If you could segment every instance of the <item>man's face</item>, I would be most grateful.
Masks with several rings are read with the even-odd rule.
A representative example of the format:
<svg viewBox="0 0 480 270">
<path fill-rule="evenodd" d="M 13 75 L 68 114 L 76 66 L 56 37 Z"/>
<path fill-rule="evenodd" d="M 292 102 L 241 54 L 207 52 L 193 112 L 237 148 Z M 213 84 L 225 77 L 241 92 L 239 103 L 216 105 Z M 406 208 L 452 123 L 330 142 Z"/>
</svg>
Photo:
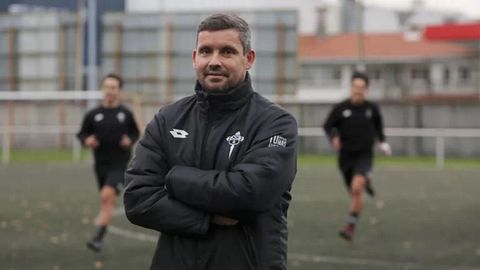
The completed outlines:
<svg viewBox="0 0 480 270">
<path fill-rule="evenodd" d="M 114 104 L 119 100 L 120 96 L 120 88 L 118 80 L 111 78 L 108 77 L 102 81 L 102 89 L 104 102 L 108 104 Z"/>
<path fill-rule="evenodd" d="M 362 103 L 365 99 L 365 97 L 368 91 L 368 88 L 365 81 L 364 80 L 359 78 L 356 78 L 352 80 L 351 85 L 351 99 L 352 103 L 357 104 Z"/>
<path fill-rule="evenodd" d="M 203 31 L 198 33 L 197 46 L 192 54 L 193 66 L 196 72 L 197 79 L 204 88 L 209 91 L 219 91 L 229 89 L 236 86 L 245 79 L 246 71 L 250 69 L 255 59 L 255 52 L 252 50 L 243 55 L 243 50 L 238 31 L 233 29 L 227 29 L 216 31 Z"/>
</svg>

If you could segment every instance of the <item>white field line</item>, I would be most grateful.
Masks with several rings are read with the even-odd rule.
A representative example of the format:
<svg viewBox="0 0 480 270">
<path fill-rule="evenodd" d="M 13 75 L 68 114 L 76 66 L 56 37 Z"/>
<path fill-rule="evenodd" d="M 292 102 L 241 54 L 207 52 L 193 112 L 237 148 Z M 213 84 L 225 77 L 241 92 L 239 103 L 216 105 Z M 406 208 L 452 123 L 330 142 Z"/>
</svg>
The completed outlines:
<svg viewBox="0 0 480 270">
<path fill-rule="evenodd" d="M 416 269 L 424 270 L 428 269 L 443 270 L 480 270 L 480 267 L 460 266 L 445 265 L 425 264 L 408 262 L 375 260 L 367 259 L 345 257 L 323 256 L 316 255 L 294 254 L 290 253 L 288 256 L 289 260 L 294 260 L 303 262 L 307 262 L 321 264 L 334 264 L 355 266 L 374 267 L 384 267 L 387 269 L 407 269 L 411 270 Z"/>
<path fill-rule="evenodd" d="M 123 237 L 130 239 L 146 242 L 149 242 L 156 243 L 158 239 L 158 237 L 150 234 L 148 234 L 137 232 L 133 232 L 129 230 L 122 229 L 112 225 L 108 227 L 109 233 L 110 233 Z"/>
<path fill-rule="evenodd" d="M 394 261 L 376 260 L 346 257 L 323 256 L 317 255 L 310 255 L 294 253 L 289 253 L 288 256 L 289 260 L 321 264 L 332 264 L 371 267 L 385 267 L 387 270 L 392 268 L 413 270 L 417 269 L 422 270 L 480 270 L 480 267 L 460 266 L 445 265 L 425 264 L 400 261 Z M 154 235 L 130 231 L 113 226 L 109 226 L 109 231 L 113 234 L 130 239 L 146 242 L 157 243 L 158 237 Z M 124 208 L 118 208 L 114 210 L 114 216 L 124 215 Z"/>
</svg>

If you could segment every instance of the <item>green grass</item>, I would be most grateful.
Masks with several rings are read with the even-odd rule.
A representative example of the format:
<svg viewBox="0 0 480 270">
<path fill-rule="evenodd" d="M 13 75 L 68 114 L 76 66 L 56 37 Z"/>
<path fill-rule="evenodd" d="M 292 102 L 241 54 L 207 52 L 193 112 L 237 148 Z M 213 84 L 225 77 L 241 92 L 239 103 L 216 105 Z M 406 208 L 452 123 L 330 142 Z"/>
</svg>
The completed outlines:
<svg viewBox="0 0 480 270">
<path fill-rule="evenodd" d="M 59 149 L 30 150 L 24 150 L 16 149 L 11 152 L 10 157 L 10 162 L 13 163 L 65 163 L 73 161 L 73 154 L 71 150 Z M 82 148 L 81 155 L 81 160 L 88 159 L 90 155 L 88 150 Z"/>
<path fill-rule="evenodd" d="M 43 164 L 46 163 L 72 163 L 73 159 L 73 155 L 71 150 L 54 149 L 40 150 L 17 150 L 19 149 L 11 151 L 11 156 L 10 163 L 14 164 L 18 163 L 22 164 L 37 163 Z M 375 160 L 375 164 L 383 166 L 407 166 L 433 168 L 436 166 L 436 162 L 435 157 L 417 157 L 395 156 L 389 157 L 377 156 Z M 336 165 L 336 157 L 331 155 L 300 154 L 298 160 L 300 165 Z M 474 168 L 480 166 L 480 158 L 446 158 L 445 163 L 446 167 L 455 168 L 455 167 L 464 168 Z M 90 150 L 82 149 L 81 154 L 81 162 L 91 158 Z"/>
<path fill-rule="evenodd" d="M 378 194 L 374 199 L 366 198 L 354 244 L 348 244 L 338 238 L 337 231 L 345 221 L 349 200 L 333 157 L 302 156 L 297 176 L 292 191 L 293 199 L 289 212 L 289 269 L 308 270 L 333 270 L 354 269 L 358 270 L 397 269 L 433 270 L 460 269 L 480 269 L 480 234 L 476 233 L 480 222 L 479 208 L 480 168 L 447 168 L 439 171 L 429 167 L 379 163 L 373 174 L 374 183 Z M 91 164 L 86 162 L 75 165 L 66 163 L 14 163 L 8 166 L 0 166 L 0 270 L 41 270 L 60 269 L 77 270 L 100 269 L 148 269 L 155 246 L 154 242 L 131 239 L 121 234 L 111 232 L 107 235 L 105 250 L 99 254 L 90 253 L 83 245 L 95 228 L 92 224 L 98 208 L 98 196 Z M 146 234 L 155 237 L 157 233 L 130 224 L 122 214 L 114 218 L 114 226 L 129 232 Z"/>
<path fill-rule="evenodd" d="M 375 165 L 384 166 L 402 166 L 411 167 L 436 168 L 436 161 L 435 157 L 429 157 L 431 156 L 423 157 L 393 156 L 389 157 L 381 156 L 375 156 Z M 298 163 L 302 165 L 336 165 L 336 157 L 332 155 L 316 155 L 309 154 L 305 155 L 299 155 Z M 448 168 L 476 168 L 480 167 L 480 158 L 445 158 L 445 166 Z"/>
</svg>

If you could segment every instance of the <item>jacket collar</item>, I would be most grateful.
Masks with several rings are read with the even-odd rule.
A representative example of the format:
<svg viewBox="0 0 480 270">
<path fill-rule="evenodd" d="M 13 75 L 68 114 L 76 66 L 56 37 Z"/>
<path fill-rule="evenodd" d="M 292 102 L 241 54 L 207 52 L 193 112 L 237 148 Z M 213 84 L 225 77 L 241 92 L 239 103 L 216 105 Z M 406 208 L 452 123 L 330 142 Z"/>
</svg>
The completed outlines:
<svg viewBox="0 0 480 270">
<path fill-rule="evenodd" d="M 203 108 L 218 111 L 231 110 L 235 110 L 239 108 L 245 104 L 250 98 L 253 93 L 253 90 L 249 73 L 247 71 L 246 76 L 244 81 L 235 87 L 224 91 L 208 91 L 203 88 L 197 80 L 196 84 L 195 89 L 197 99 L 197 103 Z"/>
</svg>

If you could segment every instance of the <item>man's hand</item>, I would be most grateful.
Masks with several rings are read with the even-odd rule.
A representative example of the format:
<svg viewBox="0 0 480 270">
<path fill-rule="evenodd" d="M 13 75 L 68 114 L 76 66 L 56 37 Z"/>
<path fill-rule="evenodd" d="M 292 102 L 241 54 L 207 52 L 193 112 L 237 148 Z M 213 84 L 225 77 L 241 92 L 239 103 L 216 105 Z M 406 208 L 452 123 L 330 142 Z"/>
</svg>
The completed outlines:
<svg viewBox="0 0 480 270">
<path fill-rule="evenodd" d="M 387 156 L 391 156 L 392 155 L 392 151 L 390 145 L 386 142 L 381 142 L 379 145 L 380 150 Z"/>
<path fill-rule="evenodd" d="M 85 139 L 84 143 L 86 147 L 92 149 L 96 149 L 99 145 L 100 144 L 98 140 L 95 135 L 90 135 Z"/>
<path fill-rule="evenodd" d="M 341 147 L 341 143 L 340 138 L 339 136 L 334 136 L 331 141 L 332 147 L 335 149 L 333 150 L 339 151 Z"/>
<path fill-rule="evenodd" d="M 132 145 L 132 141 L 127 135 L 123 135 L 121 139 L 120 146 L 124 148 L 128 148 Z"/>
<path fill-rule="evenodd" d="M 237 220 L 223 216 L 218 215 L 214 215 L 211 221 L 211 223 L 218 225 L 225 226 L 233 226 L 237 224 L 238 222 L 238 220 Z"/>
</svg>

